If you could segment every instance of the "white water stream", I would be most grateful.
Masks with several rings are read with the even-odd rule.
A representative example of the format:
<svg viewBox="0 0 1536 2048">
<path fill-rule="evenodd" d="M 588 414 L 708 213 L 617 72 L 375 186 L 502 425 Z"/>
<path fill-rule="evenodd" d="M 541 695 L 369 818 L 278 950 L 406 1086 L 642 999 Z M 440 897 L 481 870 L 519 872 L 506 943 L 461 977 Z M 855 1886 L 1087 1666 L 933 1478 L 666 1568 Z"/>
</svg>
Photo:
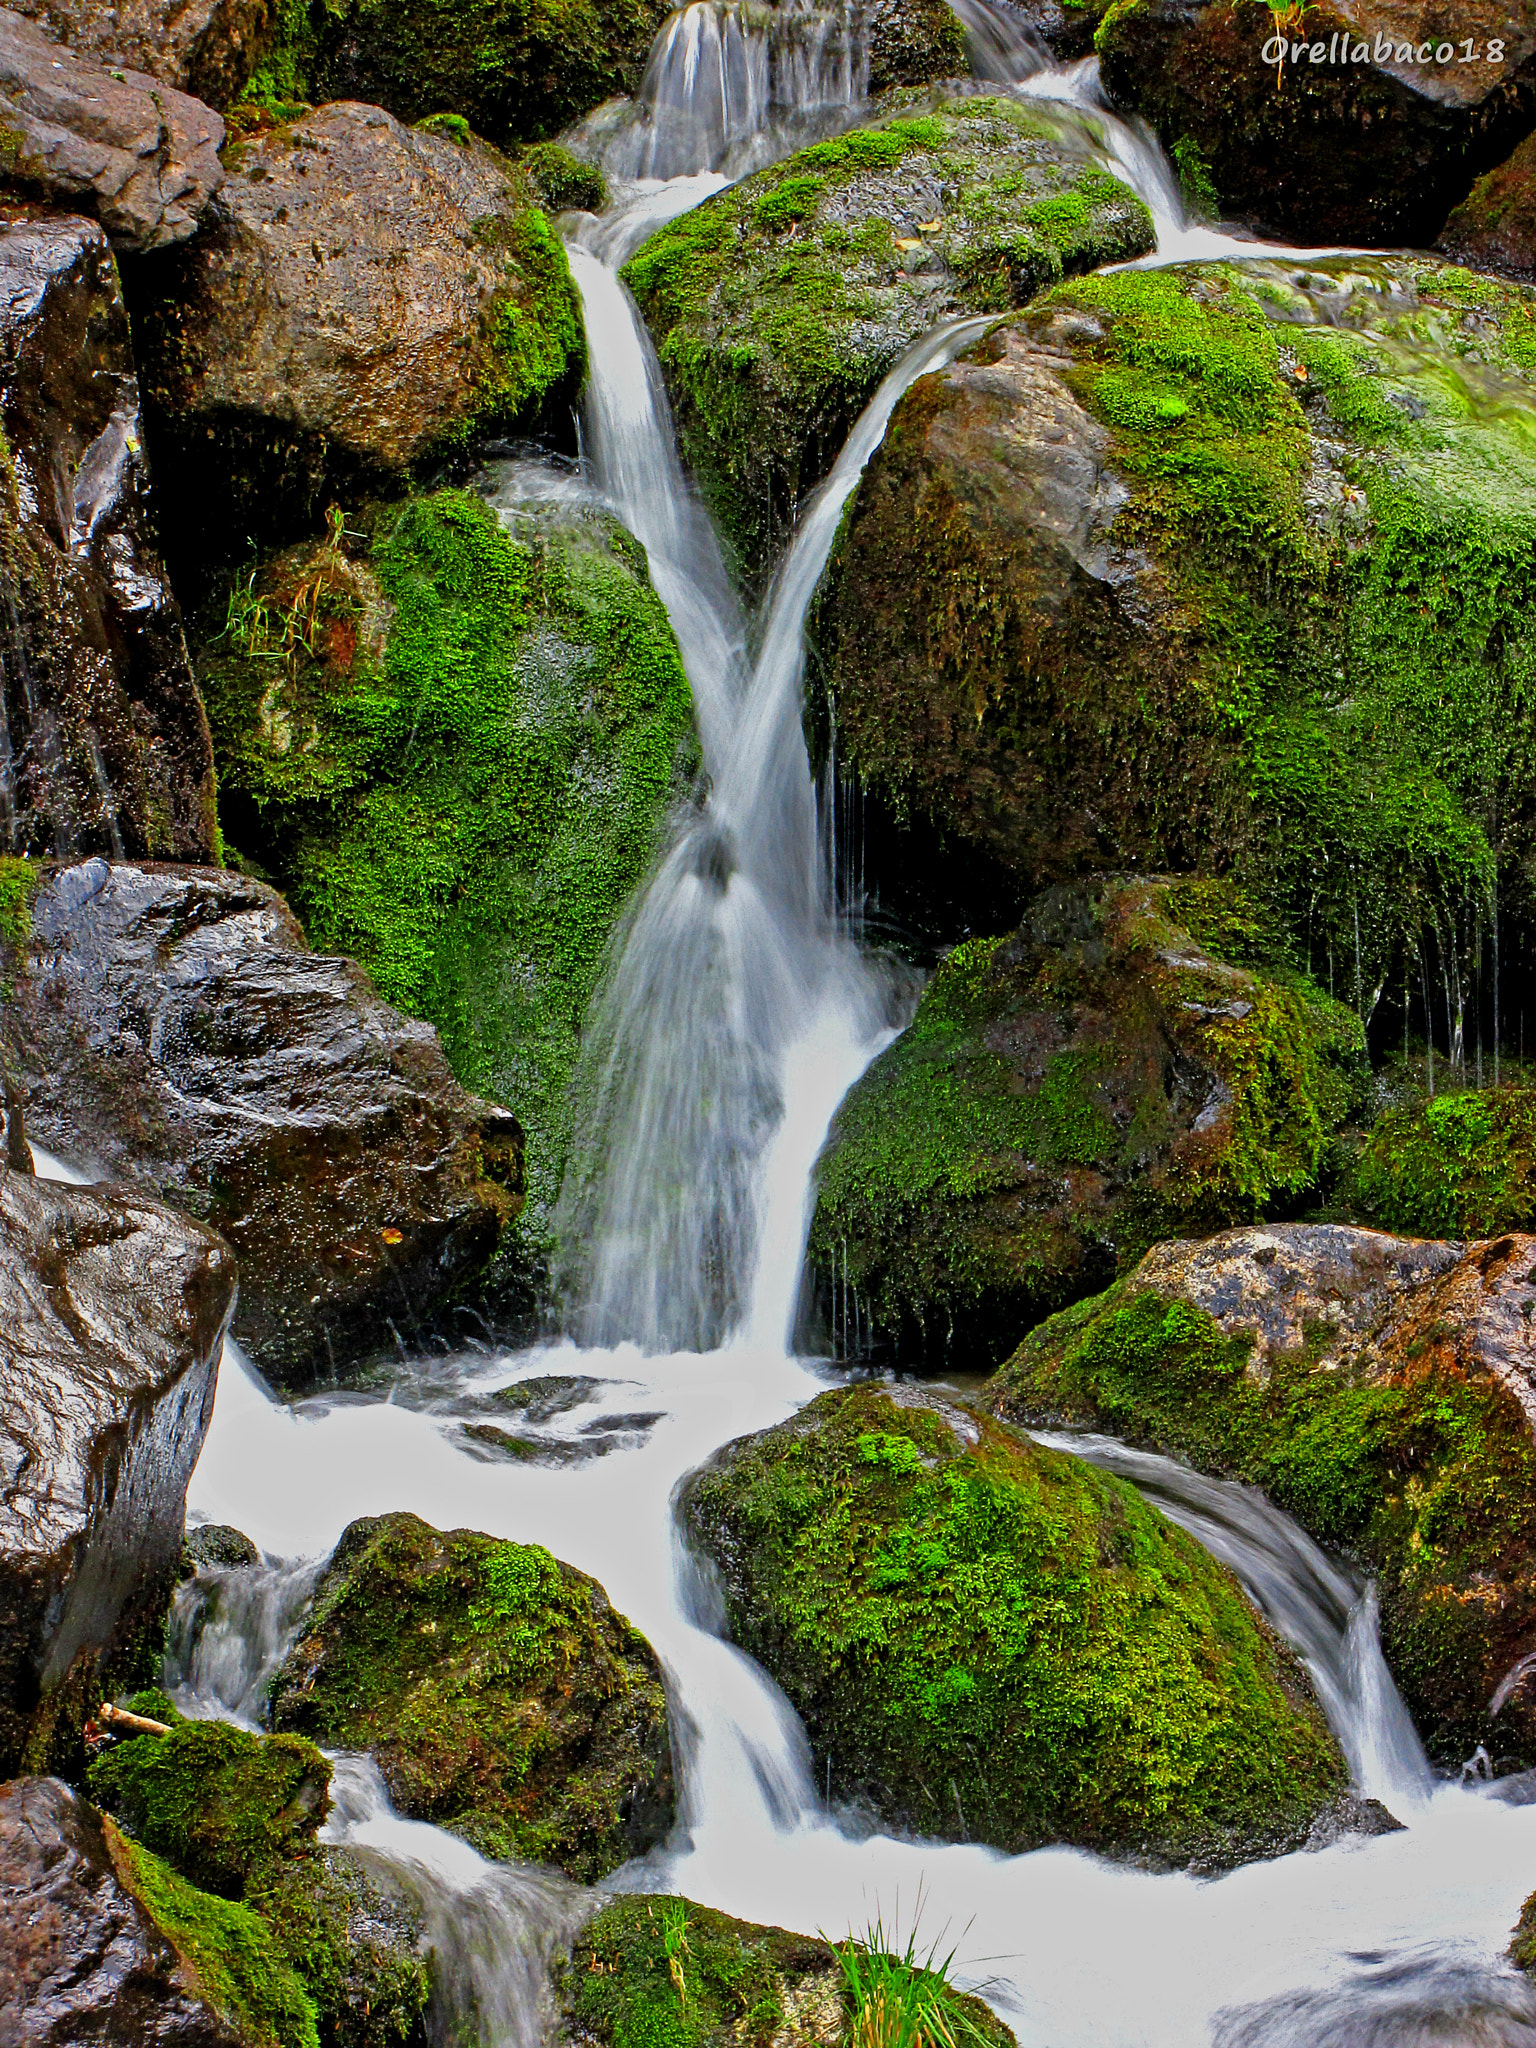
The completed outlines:
<svg viewBox="0 0 1536 2048">
<path fill-rule="evenodd" d="M 1202 1880 L 1123 1868 L 1066 1848 L 1011 1859 L 979 1847 L 872 1836 L 818 1797 L 803 1728 L 766 1675 L 720 1637 L 709 1581 L 681 1545 L 671 1507 L 678 1482 L 727 1440 L 784 1419 L 835 1376 L 790 1351 L 816 1155 L 838 1100 L 902 1018 L 902 1000 L 832 915 L 800 722 L 803 623 L 843 506 L 906 384 L 961 349 L 984 323 L 954 323 L 922 342 L 889 377 L 803 520 L 754 630 L 735 605 L 710 528 L 682 477 L 654 355 L 614 270 L 641 237 L 817 117 L 845 121 L 862 88 L 864 58 L 843 29 L 800 22 L 790 56 L 740 13 L 695 5 L 662 32 L 641 118 L 608 116 L 607 143 L 640 183 L 572 249 L 591 348 L 582 489 L 603 496 L 644 542 L 693 686 L 710 786 L 634 907 L 587 1041 L 591 1147 L 568 1182 L 563 1222 L 586 1256 L 575 1269 L 581 1338 L 517 1355 L 466 1354 L 404 1372 L 391 1393 L 275 1404 L 230 1346 L 189 1505 L 195 1517 L 235 1523 L 274 1560 L 258 1572 L 205 1574 L 184 1603 L 178 1672 L 189 1705 L 249 1717 L 310 1572 L 354 1517 L 409 1508 L 438 1525 L 539 1542 L 596 1577 L 656 1646 L 668 1673 L 679 1765 L 680 1825 L 666 1849 L 618 1881 L 677 1890 L 748 1918 L 841 1936 L 880 1915 L 904 1937 L 921 1895 L 923 1940 L 940 1938 L 1030 2048 L 1536 2044 L 1536 1992 L 1499 1960 L 1522 1899 L 1536 1883 L 1536 1811 L 1511 1787 L 1435 1785 L 1379 1656 L 1371 1600 L 1266 1502 L 1099 1441 L 1072 1447 L 1125 1472 L 1228 1562 L 1307 1661 L 1362 1791 L 1387 1802 L 1406 1827 Z M 438 2029 L 504 2048 L 534 2043 L 543 1957 L 589 1901 L 549 1874 L 487 1864 L 454 1839 L 394 1816 L 366 1759 L 340 1759 L 329 1837 L 376 1859 L 418 1894 L 445 1966 Z M 963 0 L 978 75 L 1075 108 L 1158 219 L 1160 257 L 1273 253 L 1184 221 L 1170 172 L 1152 140 L 1103 110 L 1091 67 L 1053 71 L 1003 8 Z M 500 1386 L 551 1373 L 593 1383 L 545 1427 L 559 1461 L 499 1461 L 464 1432 Z"/>
</svg>

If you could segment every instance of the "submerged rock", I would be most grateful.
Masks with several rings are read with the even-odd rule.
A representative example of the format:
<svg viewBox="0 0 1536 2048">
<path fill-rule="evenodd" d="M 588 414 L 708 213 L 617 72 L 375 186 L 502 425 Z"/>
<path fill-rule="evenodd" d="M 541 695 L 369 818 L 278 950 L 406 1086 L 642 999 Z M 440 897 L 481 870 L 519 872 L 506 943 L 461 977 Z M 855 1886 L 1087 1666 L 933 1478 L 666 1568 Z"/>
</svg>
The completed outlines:
<svg viewBox="0 0 1536 2048">
<path fill-rule="evenodd" d="M 218 152 L 225 135 L 223 120 L 202 102 L 138 72 L 92 62 L 13 10 L 0 11 L 0 176 L 45 197 L 94 213 L 119 250 L 138 253 L 169 247 L 190 237 L 225 179 Z"/>
<path fill-rule="evenodd" d="M 360 959 L 386 999 L 437 1024 L 452 1068 L 465 1084 L 515 1108 L 527 1138 L 529 1202 L 516 1236 L 532 1257 L 543 1257 L 571 1134 L 570 1085 L 582 1026 L 610 937 L 659 848 L 671 807 L 685 796 L 697 759 L 690 694 L 666 614 L 648 579 L 643 550 L 609 515 L 596 509 L 518 513 L 509 531 L 478 498 L 446 490 L 400 505 L 347 513 L 357 540 L 287 551 L 234 583 L 228 631 L 204 640 L 198 658 L 215 734 L 226 833 L 283 885 L 314 942 Z M 268 610 L 243 626 L 234 607 L 248 599 Z M 285 656 L 283 620 L 301 622 Z"/>
<path fill-rule="evenodd" d="M 17 0 L 15 11 L 40 23 L 77 53 L 107 69 L 124 68 L 149 75 L 220 110 L 227 110 L 245 85 L 266 40 L 272 8 L 269 0 L 116 0 L 108 7 L 95 0 Z"/>
<path fill-rule="evenodd" d="M 105 232 L 91 220 L 51 216 L 14 201 L 0 210 L 0 573 L 6 600 L 0 630 L 0 851 L 71 854 L 95 851 L 190 859 L 211 857 L 216 839 L 213 770 L 208 728 L 189 660 L 178 609 L 158 553 L 128 320 Z"/>
<path fill-rule="evenodd" d="M 478 434 L 527 424 L 558 394 L 573 395 L 585 365 L 579 303 L 562 246 L 538 208 L 528 175 L 477 139 L 407 128 L 377 107 L 346 103 L 318 107 L 293 124 L 259 129 L 229 149 L 230 177 L 209 230 L 183 253 L 128 277 L 162 491 L 201 508 L 211 532 L 183 543 L 192 554 L 246 546 L 249 536 L 286 539 L 317 524 L 329 494 L 406 477 L 422 462 L 452 454 Z"/>
<path fill-rule="evenodd" d="M 327 1745 L 373 1751 L 397 1811 L 460 1833 L 486 1856 L 552 1863 L 587 1884 L 663 1839 L 672 1822 L 674 1794 L 666 1699 L 659 1662 L 647 1641 L 611 1607 L 600 1585 L 537 1546 L 501 1542 L 465 1529 L 442 1535 L 412 1514 L 356 1521 L 346 1530 L 315 1590 L 313 1607 L 272 1691 L 272 1721 Z"/>
<path fill-rule="evenodd" d="M 1346 0 L 1308 7 L 1304 18 L 1282 15 L 1253 0 L 1114 0 L 1095 35 L 1104 84 L 1115 103 L 1148 119 L 1177 158 L 1193 151 L 1225 214 L 1246 214 L 1304 244 L 1428 245 L 1476 172 L 1495 162 L 1530 125 L 1536 72 L 1536 10 L 1495 0 L 1470 0 L 1451 16 L 1421 0 Z M 1263 54 L 1278 40 L 1287 48 L 1283 67 Z"/>
<path fill-rule="evenodd" d="M 1144 253 L 1155 243 L 1150 217 L 1131 191 L 1098 167 L 1093 139 L 1077 118 L 1004 99 L 970 97 L 927 103 L 805 150 L 721 193 L 651 236 L 624 271 L 657 345 L 684 453 L 739 564 L 750 578 L 761 577 L 793 524 L 797 506 L 829 468 L 859 412 L 902 353 L 945 316 L 962 311 L 1004 311 L 1064 276 Z"/>
<path fill-rule="evenodd" d="M 82 1725 L 108 1685 L 130 1681 L 158 1659 L 161 1625 L 181 1562 L 186 1490 L 211 1414 L 220 1350 L 236 1292 L 235 1258 L 210 1231 L 125 1188 L 76 1188 L 0 1170 L 0 1623 L 0 1777 L 25 1769 L 80 1767 Z"/>
<path fill-rule="evenodd" d="M 885 907 L 937 940 L 1008 927 L 1041 882 L 1113 866 L 1228 872 L 1279 912 L 1313 971 L 1366 1012 L 1454 906 L 1487 899 L 1499 819 L 1530 807 L 1531 717 L 1523 682 L 1536 574 L 1536 295 L 1427 260 L 1360 260 L 1117 273 L 1068 282 L 907 393 L 861 483 L 820 606 L 821 745 L 863 786 L 869 874 Z M 1535 908 L 1522 864 L 1508 852 L 1499 878 L 1500 911 L 1524 918 Z"/>
<path fill-rule="evenodd" d="M 396 1339 L 481 1277 L 521 1201 L 521 1132 L 511 1115 L 464 1093 L 452 1077 L 434 1030 L 387 1007 L 356 963 L 309 952 L 289 909 L 270 887 L 224 871 L 93 862 L 44 871 L 31 905 L 31 938 L 6 956 L 12 998 L 0 1019 L 0 1037 L 35 1140 L 60 1154 L 149 1188 L 225 1233 L 241 1257 L 241 1290 L 234 1330 L 258 1363 L 282 1383 L 298 1386 L 346 1367 Z"/>
<path fill-rule="evenodd" d="M 730 1633 L 782 1686 L 807 1726 L 818 1784 L 829 1769 L 832 1796 L 866 1802 L 884 1823 L 1018 1852 L 1053 1840 L 1208 1865 L 1296 1846 L 1345 1787 L 1346 1770 L 1300 1667 L 1254 1611 L 1226 1569 L 1125 1485 L 1066 1455 L 1022 1442 L 993 1423 L 914 1390 L 863 1386 L 825 1393 L 787 1424 L 731 1445 L 683 1490 L 684 1521 L 720 1572 Z"/>
<path fill-rule="evenodd" d="M 1273 1224 L 1159 1247 L 1109 1292 L 1051 1319 L 1028 1337 L 986 1390 L 995 1412 L 1017 1422 L 1098 1428 L 1260 1487 L 1323 1544 L 1357 1555 L 1379 1579 L 1383 1652 L 1432 1757 L 1454 1768 L 1481 1742 L 1501 1767 L 1536 1762 L 1536 1363 L 1530 1320 L 1536 1308 L 1536 1237 L 1511 1235 L 1467 1247 L 1334 1225 Z"/>
<path fill-rule="evenodd" d="M 1451 212 L 1436 246 L 1458 263 L 1529 283 L 1536 280 L 1536 136 L 1527 136 L 1506 161 L 1481 177 L 1466 198 Z"/>
<path fill-rule="evenodd" d="M 1120 878 L 1057 886 L 1037 897 L 1016 934 L 961 944 L 940 965 L 908 1029 L 866 1070 L 838 1108 L 821 1159 L 809 1250 L 824 1313 L 844 1352 L 873 1351 L 900 1364 L 992 1366 L 1006 1356 L 1030 1322 L 1103 1285 L 1163 1234 L 1235 1221 L 1295 1199 L 1314 1184 L 1330 1138 L 1351 1107 L 1365 1077 L 1364 1035 L 1354 1014 L 1244 939 L 1249 905 L 1218 883 Z"/>
</svg>

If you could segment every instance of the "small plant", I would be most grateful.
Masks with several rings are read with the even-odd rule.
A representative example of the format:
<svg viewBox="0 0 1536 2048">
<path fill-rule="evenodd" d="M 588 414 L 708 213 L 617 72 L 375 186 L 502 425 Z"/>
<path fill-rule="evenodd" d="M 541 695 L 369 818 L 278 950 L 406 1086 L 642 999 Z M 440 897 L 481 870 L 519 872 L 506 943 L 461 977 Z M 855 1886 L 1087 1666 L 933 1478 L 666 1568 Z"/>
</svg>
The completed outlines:
<svg viewBox="0 0 1536 2048">
<path fill-rule="evenodd" d="M 991 2048 L 986 2033 L 965 2010 L 949 1978 L 955 1950 L 940 1958 L 936 1940 L 925 1958 L 918 1955 L 915 1926 L 903 1951 L 894 1950 L 895 1933 L 888 1937 L 878 1910 L 862 1942 L 852 1939 L 832 1945 L 840 1963 L 851 2012 L 848 2040 L 851 2048 Z"/>
<path fill-rule="evenodd" d="M 691 1955 L 687 1929 L 687 1909 L 685 1901 L 678 1899 L 665 1901 L 662 1907 L 662 1934 L 670 1978 L 683 2006 L 687 2007 L 689 1995 L 686 1975 L 685 1962 Z"/>
</svg>

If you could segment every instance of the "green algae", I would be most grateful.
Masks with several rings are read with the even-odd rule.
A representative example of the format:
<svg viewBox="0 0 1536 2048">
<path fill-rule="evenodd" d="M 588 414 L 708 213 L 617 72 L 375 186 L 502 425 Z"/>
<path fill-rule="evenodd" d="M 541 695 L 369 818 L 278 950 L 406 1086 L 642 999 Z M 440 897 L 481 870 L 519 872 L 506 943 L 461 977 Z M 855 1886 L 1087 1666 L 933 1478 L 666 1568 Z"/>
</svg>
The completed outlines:
<svg viewBox="0 0 1536 2048">
<path fill-rule="evenodd" d="M 834 1794 L 867 1798 L 885 1820 L 1016 1851 L 1055 1839 L 1176 1856 L 1220 1856 L 1306 1826 L 1345 1781 L 1334 1745 L 1295 1668 L 1224 1569 L 1123 1484 L 1064 1454 L 1024 1445 L 990 1422 L 974 1423 L 864 1387 L 824 1394 L 791 1423 L 734 1445 L 684 1492 L 685 1521 L 724 1574 L 732 1637 L 766 1666 L 806 1720 L 819 1775 L 829 1763 Z"/>
<path fill-rule="evenodd" d="M 398 1810 L 460 1833 L 488 1856 L 554 1863 L 585 1883 L 595 1881 L 661 1836 L 670 1823 L 672 1795 L 666 1701 L 658 1664 L 645 1640 L 611 1608 L 600 1586 L 536 1546 L 501 1544 L 469 1530 L 442 1535 L 408 1514 L 352 1524 L 322 1578 L 303 1635 L 273 1688 L 273 1720 L 329 1745 L 374 1751 Z"/>
</svg>

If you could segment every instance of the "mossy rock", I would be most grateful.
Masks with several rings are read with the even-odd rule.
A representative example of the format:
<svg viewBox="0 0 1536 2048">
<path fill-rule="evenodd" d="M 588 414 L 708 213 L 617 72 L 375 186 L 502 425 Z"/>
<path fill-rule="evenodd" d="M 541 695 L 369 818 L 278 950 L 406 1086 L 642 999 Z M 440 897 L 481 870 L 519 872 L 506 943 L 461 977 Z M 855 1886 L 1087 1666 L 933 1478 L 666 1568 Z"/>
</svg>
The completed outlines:
<svg viewBox="0 0 1536 2048">
<path fill-rule="evenodd" d="M 299 110 L 300 103 L 348 99 L 382 107 L 412 123 L 448 111 L 500 146 L 549 138 L 612 95 L 637 90 L 653 39 L 669 11 L 665 0 L 518 0 L 324 0 L 277 0 L 263 60 L 245 91 L 246 104 L 279 112 Z"/>
<path fill-rule="evenodd" d="M 1536 1221 L 1536 1087 L 1522 1085 L 1486 1090 L 1467 1090 L 1387 1111 L 1371 1129 L 1353 1175 L 1352 1197 L 1359 1212 L 1389 1229 L 1439 1237 L 1488 1238 L 1509 1230 L 1529 1230 Z"/>
<path fill-rule="evenodd" d="M 917 1392 L 863 1386 L 823 1394 L 789 1423 L 730 1446 L 683 1491 L 685 1525 L 722 1574 L 731 1636 L 781 1684 L 808 1727 L 818 1783 L 829 1769 L 833 1796 L 866 1801 L 884 1822 L 1018 1852 L 1055 1840 L 1176 1860 L 1226 1861 L 1295 1843 L 1345 1785 L 1346 1771 L 1303 1674 L 1222 1566 L 1122 1482 Z"/>
<path fill-rule="evenodd" d="M 1431 1756 L 1453 1769 L 1481 1742 L 1501 1769 L 1536 1762 L 1536 1703 L 1523 1661 L 1536 1649 L 1536 1444 L 1527 1410 L 1528 1317 L 1536 1305 L 1536 1238 L 1507 1236 L 1471 1249 L 1332 1225 L 1275 1224 L 1160 1248 L 1106 1293 L 1055 1316 L 1030 1334 L 985 1390 L 994 1411 L 1018 1423 L 1099 1429 L 1261 1488 L 1324 1545 L 1357 1557 L 1379 1580 L 1384 1654 Z"/>
<path fill-rule="evenodd" d="M 883 1355 L 904 1366 L 955 1363 L 970 1371 L 1000 1363 L 1032 1322 L 1106 1283 L 1163 1235 L 1217 1227 L 1294 1203 L 1315 1184 L 1330 1140 L 1368 1078 L 1359 1019 L 1273 955 L 1261 915 L 1235 888 L 1218 882 L 1119 879 L 1058 886 L 1040 895 L 1013 936 L 965 941 L 940 964 L 910 1026 L 866 1071 L 837 1110 L 821 1160 L 809 1249 L 824 1317 L 840 1350 Z"/>
<path fill-rule="evenodd" d="M 1477 180 L 1468 196 L 1450 213 L 1437 245 L 1456 262 L 1527 282 L 1536 281 L 1536 133 L 1523 139 L 1506 161 Z"/>
<path fill-rule="evenodd" d="M 600 2048 L 625 2048 L 643 2042 L 650 2048 L 784 2048 L 840 2048 L 849 2037 L 850 2012 L 844 1972 L 836 1952 L 826 1941 L 741 1921 L 686 1900 L 658 1894 L 614 1899 L 586 1923 L 555 1972 L 553 1985 L 567 2037 Z M 975 2048 L 1012 2048 L 1014 2035 L 978 1998 L 952 1991 L 943 1998 L 957 2035 Z"/>
<path fill-rule="evenodd" d="M 1447 934 L 1488 925 L 1495 877 L 1506 931 L 1535 916 L 1536 742 L 1528 684 L 1536 643 L 1536 293 L 1421 260 L 1359 260 L 1118 272 L 1064 283 L 905 396 L 858 489 L 818 612 L 817 720 L 865 796 L 869 877 L 887 909 L 939 940 L 1007 927 L 1041 882 L 1115 866 L 1231 874 L 1295 935 L 1298 961 L 1367 1016 L 1381 995 L 1396 1003 Z"/>
<path fill-rule="evenodd" d="M 880 379 L 910 345 L 949 313 L 1008 309 L 1064 276 L 1143 253 L 1154 245 L 1150 217 L 1136 196 L 1097 166 L 1088 132 L 1072 117 L 988 96 L 927 101 L 910 95 L 889 118 L 808 148 L 726 190 L 652 236 L 624 270 L 657 345 L 684 453 L 736 561 L 749 580 L 762 576 L 793 525 L 797 506 L 830 466 Z"/>
<path fill-rule="evenodd" d="M 533 146 L 525 154 L 523 160 L 545 209 L 554 215 L 572 208 L 597 213 L 607 204 L 608 194 L 605 178 L 598 167 L 581 159 L 559 143 L 545 142 Z"/>
<path fill-rule="evenodd" d="M 291 1734 L 261 1737 L 223 1722 L 182 1719 L 163 1693 L 136 1697 L 134 1709 L 171 1723 L 168 1735 L 138 1735 L 104 1752 L 88 1768 L 90 1794 L 126 1832 L 119 1863 L 136 1895 L 191 1962 L 210 2001 L 231 2013 L 252 2044 L 281 2043 L 283 2048 L 403 2048 L 419 2040 L 429 1989 L 428 1968 L 419 1951 L 422 1924 L 414 1908 L 383 1888 L 345 1852 L 320 1846 L 315 1836 L 329 1806 L 330 1765 L 312 1743 Z"/>
<path fill-rule="evenodd" d="M 1536 1977 L 1536 1892 L 1524 1902 L 1507 1954 L 1510 1961 L 1528 1976 Z"/>
<path fill-rule="evenodd" d="M 316 1589 L 313 1608 L 272 1692 L 273 1722 L 331 1746 L 372 1750 L 398 1811 L 460 1833 L 485 1855 L 554 1864 L 582 1882 L 592 1882 L 662 1838 L 671 1824 L 674 1796 L 665 1690 L 655 1653 L 591 1579 L 542 1550 L 462 1530 L 443 1535 L 410 1514 L 354 1522 L 345 1532 Z"/>
<path fill-rule="evenodd" d="M 658 849 L 669 809 L 688 789 L 698 761 L 691 698 L 673 637 L 638 544 L 606 513 L 528 515 L 511 535 L 479 498 L 446 489 L 403 504 L 346 514 L 358 538 L 301 547 L 254 567 L 232 585 L 227 616 L 210 617 L 197 657 L 216 748 L 225 836 L 282 884 L 313 945 L 357 957 L 387 1001 L 436 1025 L 453 1071 L 473 1091 L 513 1108 L 526 1134 L 527 1202 L 510 1237 L 509 1267 L 544 1256 L 570 1134 L 568 1085 L 603 953 L 625 906 Z"/>
</svg>

